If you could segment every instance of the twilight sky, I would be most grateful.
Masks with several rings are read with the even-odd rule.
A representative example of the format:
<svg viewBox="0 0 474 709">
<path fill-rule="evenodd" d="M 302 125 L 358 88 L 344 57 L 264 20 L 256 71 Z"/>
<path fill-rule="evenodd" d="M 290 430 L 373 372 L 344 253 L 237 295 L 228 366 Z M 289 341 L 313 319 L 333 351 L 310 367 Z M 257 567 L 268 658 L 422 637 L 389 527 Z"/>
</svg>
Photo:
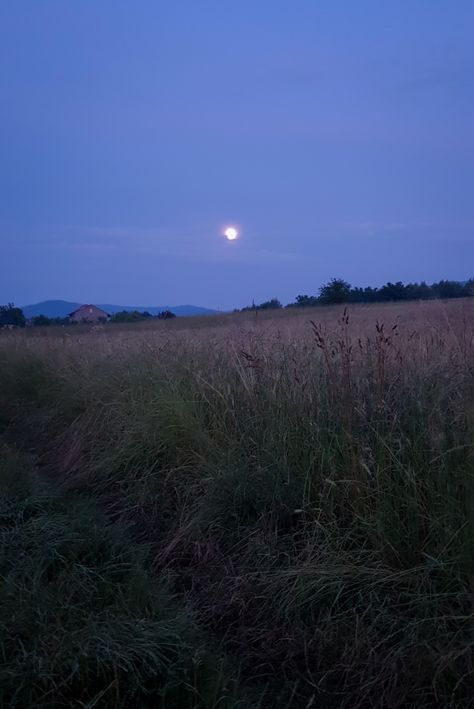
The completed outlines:
<svg viewBox="0 0 474 709">
<path fill-rule="evenodd" d="M 191 303 L 228 309 L 275 297 L 287 303 L 300 293 L 312 293 L 331 276 L 342 276 L 356 285 L 380 285 L 388 280 L 465 279 L 474 275 L 474 0 L 132 0 L 0 0 L 0 302 L 13 301 L 20 305 L 54 297 L 77 301 L 148 305 Z M 230 244 L 220 234 L 227 223 L 239 226 L 242 238 Z"/>
</svg>

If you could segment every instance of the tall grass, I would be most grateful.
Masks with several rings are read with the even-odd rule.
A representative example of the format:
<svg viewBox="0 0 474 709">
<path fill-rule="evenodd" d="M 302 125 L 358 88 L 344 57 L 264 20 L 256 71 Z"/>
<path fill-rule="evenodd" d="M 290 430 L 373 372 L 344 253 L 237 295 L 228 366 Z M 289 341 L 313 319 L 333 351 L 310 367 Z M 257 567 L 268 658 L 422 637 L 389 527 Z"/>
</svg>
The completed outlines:
<svg viewBox="0 0 474 709">
<path fill-rule="evenodd" d="M 148 565 L 153 574 L 165 575 L 177 595 L 194 609 L 200 627 L 228 664 L 238 667 L 244 689 L 254 691 L 262 706 L 297 707 L 465 707 L 472 703 L 474 631 L 474 336 L 472 304 L 460 302 L 446 308 L 437 303 L 329 310 L 270 318 L 226 318 L 189 328 L 183 324 L 144 329 L 38 337 L 7 336 L 0 344 L 0 407 L 5 425 L 35 447 L 63 490 L 93 497 L 109 520 L 120 527 L 132 524 L 135 543 L 151 549 Z"/>
<path fill-rule="evenodd" d="M 124 707 L 201 708 L 242 706 L 234 694 L 230 680 L 206 646 L 191 611 L 173 596 L 169 586 L 146 571 L 147 559 L 146 548 L 132 543 L 126 527 L 108 522 L 88 498 L 61 494 L 56 488 L 39 477 L 29 459 L 2 443 L 0 453 L 0 707 L 11 707 Z"/>
</svg>

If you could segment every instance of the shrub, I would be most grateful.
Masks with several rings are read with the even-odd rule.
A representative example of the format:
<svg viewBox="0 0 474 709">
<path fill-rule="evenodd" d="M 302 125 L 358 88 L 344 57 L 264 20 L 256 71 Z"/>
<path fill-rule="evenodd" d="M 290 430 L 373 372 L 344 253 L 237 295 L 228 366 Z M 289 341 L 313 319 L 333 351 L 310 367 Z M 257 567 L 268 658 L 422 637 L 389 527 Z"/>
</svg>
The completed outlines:
<svg viewBox="0 0 474 709">
<path fill-rule="evenodd" d="M 21 308 L 15 307 L 13 303 L 10 303 L 6 305 L 0 306 L 0 327 L 7 326 L 24 327 L 26 323 L 26 319 Z"/>
<path fill-rule="evenodd" d="M 176 318 L 176 314 L 169 310 L 165 310 L 165 311 L 160 312 L 157 316 L 158 319 L 162 320 L 166 320 Z"/>
</svg>

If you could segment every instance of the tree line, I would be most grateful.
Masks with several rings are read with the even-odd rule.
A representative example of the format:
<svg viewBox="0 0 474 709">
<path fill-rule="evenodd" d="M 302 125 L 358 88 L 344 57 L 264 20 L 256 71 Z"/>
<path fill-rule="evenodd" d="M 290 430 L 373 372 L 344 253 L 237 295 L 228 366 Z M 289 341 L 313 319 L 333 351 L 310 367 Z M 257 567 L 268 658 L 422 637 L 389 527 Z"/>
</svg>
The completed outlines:
<svg viewBox="0 0 474 709">
<path fill-rule="evenodd" d="M 54 325 L 65 326 L 73 326 L 78 324 L 67 317 L 63 318 L 59 317 L 51 318 L 44 315 L 37 315 L 28 320 L 25 316 L 22 309 L 16 306 L 12 303 L 0 306 L 0 328 L 5 327 L 24 327 L 28 324 L 35 326 L 50 326 Z M 154 316 L 147 311 L 141 312 L 136 310 L 132 311 L 124 311 L 126 310 L 115 313 L 109 319 L 109 323 L 129 323 L 142 322 L 150 319 L 168 320 L 176 317 L 174 312 L 167 310 L 163 311 Z"/>
<path fill-rule="evenodd" d="M 474 296 L 474 279 L 464 282 L 444 280 L 429 285 L 425 282 L 404 284 L 400 281 L 387 283 L 381 287 L 352 287 L 350 283 L 341 278 L 332 278 L 329 282 L 321 286 L 316 295 L 298 295 L 294 302 L 284 306 L 290 308 L 313 307 L 322 305 L 387 302 L 460 298 L 470 297 Z M 280 309 L 284 307 L 278 299 L 274 298 L 267 301 L 242 308 L 240 312 L 259 310 Z"/>
<path fill-rule="evenodd" d="M 386 302 L 461 298 L 474 297 L 474 278 L 464 282 L 444 280 L 429 285 L 425 282 L 404 284 L 401 280 L 394 283 L 389 282 L 381 287 L 354 287 L 342 278 L 334 278 L 320 287 L 316 295 L 297 295 L 295 301 L 285 306 L 291 308 L 311 307 L 338 304 Z M 108 322 L 115 323 L 133 323 L 155 318 L 160 319 L 169 319 L 177 317 L 172 311 L 164 311 L 155 316 L 147 311 L 141 312 L 136 310 L 118 312 L 112 315 Z M 0 327 L 25 327 L 27 320 L 22 310 L 11 302 L 0 307 Z M 27 322 L 35 326 L 64 325 L 74 324 L 67 318 L 49 318 L 43 315 L 37 315 Z M 280 300 L 274 298 L 259 304 L 254 304 L 233 312 L 240 312 L 279 309 L 284 307 Z"/>
<path fill-rule="evenodd" d="M 137 310 L 129 311 L 124 310 L 116 313 L 111 316 L 109 322 L 116 323 L 131 323 L 147 321 L 155 318 L 161 320 L 172 319 L 176 317 L 176 314 L 168 310 L 163 311 L 154 316 L 146 310 L 142 312 Z"/>
</svg>

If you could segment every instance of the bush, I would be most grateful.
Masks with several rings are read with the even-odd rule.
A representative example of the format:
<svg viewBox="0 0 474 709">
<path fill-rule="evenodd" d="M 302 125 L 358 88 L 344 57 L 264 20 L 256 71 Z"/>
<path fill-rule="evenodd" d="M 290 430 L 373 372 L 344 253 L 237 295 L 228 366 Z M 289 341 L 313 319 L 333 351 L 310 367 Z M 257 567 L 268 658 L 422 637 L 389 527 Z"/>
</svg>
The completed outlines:
<svg viewBox="0 0 474 709">
<path fill-rule="evenodd" d="M 162 320 L 166 320 L 176 318 L 176 314 L 171 311 L 167 310 L 160 312 L 157 316 L 158 319 Z"/>
<path fill-rule="evenodd" d="M 56 321 L 43 315 L 39 315 L 32 318 L 32 324 L 35 326 L 48 326 L 54 323 Z"/>
<path fill-rule="evenodd" d="M 253 304 L 252 306 L 248 306 L 242 309 L 242 312 L 258 310 L 267 310 L 280 309 L 283 307 L 281 303 L 278 299 L 274 298 L 270 300 L 257 305 Z"/>
<path fill-rule="evenodd" d="M 296 296 L 296 302 L 289 307 L 313 307 L 319 305 L 319 299 L 315 296 L 301 295 Z"/>
<path fill-rule="evenodd" d="M 26 323 L 26 319 L 21 308 L 15 307 L 13 303 L 10 303 L 6 305 L 0 306 L 0 327 L 7 326 L 24 327 Z"/>
<path fill-rule="evenodd" d="M 109 322 L 116 323 L 133 323 L 142 321 L 144 318 L 143 314 L 136 310 L 132 311 L 124 311 L 126 310 L 115 313 L 111 317 Z"/>
</svg>

